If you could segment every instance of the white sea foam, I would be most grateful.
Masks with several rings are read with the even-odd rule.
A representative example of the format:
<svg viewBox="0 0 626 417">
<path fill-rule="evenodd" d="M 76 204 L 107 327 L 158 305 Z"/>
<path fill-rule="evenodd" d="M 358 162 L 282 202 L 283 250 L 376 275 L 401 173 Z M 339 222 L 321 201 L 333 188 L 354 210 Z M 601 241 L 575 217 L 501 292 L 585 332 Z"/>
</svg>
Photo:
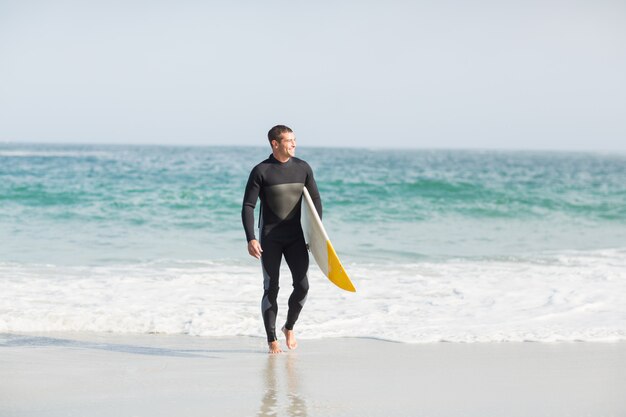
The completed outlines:
<svg viewBox="0 0 626 417">
<path fill-rule="evenodd" d="M 528 258 L 489 260 L 455 260 L 398 265 L 346 265 L 357 287 L 357 294 L 342 292 L 327 281 L 315 266 L 310 272 L 311 292 L 297 328 L 302 338 L 341 337 L 370 337 L 413 343 L 440 341 L 463 342 L 499 341 L 613 341 L 626 339 L 626 249 L 550 254 Z M 77 331 L 186 334 L 208 336 L 246 335 L 264 337 L 260 317 L 261 277 L 259 265 L 250 259 L 250 263 L 235 265 L 224 262 L 163 262 L 126 266 L 77 267 L 46 265 L 0 264 L 0 332 Z M 279 323 L 284 320 L 290 287 L 288 270 L 284 268 L 280 300 Z"/>
</svg>

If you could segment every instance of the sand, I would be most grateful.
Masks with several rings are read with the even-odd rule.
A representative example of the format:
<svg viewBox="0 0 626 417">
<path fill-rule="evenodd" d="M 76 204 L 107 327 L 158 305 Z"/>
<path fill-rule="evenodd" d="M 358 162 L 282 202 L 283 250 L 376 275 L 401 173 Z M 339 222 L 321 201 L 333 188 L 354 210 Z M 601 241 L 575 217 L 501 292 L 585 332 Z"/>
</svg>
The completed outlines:
<svg viewBox="0 0 626 417">
<path fill-rule="evenodd" d="M 263 339 L 243 337 L 211 338 L 184 336 L 66 333 L 28 335 L 0 334 L 0 416 L 106 416 L 111 417 L 152 416 L 397 416 L 560 416 L 626 416 L 626 343 L 458 343 L 404 344 L 371 339 L 347 339 L 301 340 L 298 350 L 275 356 L 267 355 Z"/>
</svg>

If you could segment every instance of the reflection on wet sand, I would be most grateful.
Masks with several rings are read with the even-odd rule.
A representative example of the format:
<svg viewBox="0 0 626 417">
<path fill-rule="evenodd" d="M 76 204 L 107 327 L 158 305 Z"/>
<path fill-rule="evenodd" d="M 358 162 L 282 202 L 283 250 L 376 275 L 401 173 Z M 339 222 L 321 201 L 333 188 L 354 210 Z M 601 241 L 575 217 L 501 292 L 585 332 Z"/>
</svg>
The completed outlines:
<svg viewBox="0 0 626 417">
<path fill-rule="evenodd" d="M 297 367 L 297 356 L 294 354 L 285 354 L 283 355 L 268 355 L 265 369 L 262 375 L 263 381 L 266 387 L 265 393 L 261 401 L 260 407 L 257 416 L 262 417 L 267 417 L 284 415 L 306 417 L 308 413 L 307 412 L 306 402 L 300 392 L 299 385 L 300 376 Z M 281 404 L 286 396 L 287 401 Z"/>
</svg>

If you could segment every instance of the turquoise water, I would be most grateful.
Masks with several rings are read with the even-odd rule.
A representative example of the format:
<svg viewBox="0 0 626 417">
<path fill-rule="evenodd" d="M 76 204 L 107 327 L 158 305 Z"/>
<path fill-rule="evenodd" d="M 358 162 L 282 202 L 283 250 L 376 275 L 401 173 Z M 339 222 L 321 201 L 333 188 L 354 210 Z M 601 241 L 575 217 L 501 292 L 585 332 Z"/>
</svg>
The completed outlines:
<svg viewBox="0 0 626 417">
<path fill-rule="evenodd" d="M 626 156 L 601 154 L 422 150 L 400 151 L 302 148 L 297 154 L 312 164 L 324 202 L 324 222 L 339 254 L 358 291 L 354 294 L 337 290 L 314 265 L 309 270 L 311 292 L 297 328 L 302 338 L 345 337 L 373 337 L 410 343 L 498 341 L 626 341 L 626 279 Z M 269 155 L 269 148 L 21 145 L 0 144 L 0 332 L 76 331 L 187 334 L 206 336 L 248 335 L 265 339 L 259 311 L 263 277 L 257 260 L 248 255 L 240 215 L 244 186 L 251 168 Z M 279 320 L 283 319 L 290 285 L 286 266 L 281 281 Z"/>
<path fill-rule="evenodd" d="M 394 262 L 461 257 L 512 257 L 547 251 L 584 250 L 623 247 L 626 240 L 626 155 L 572 153 L 479 151 L 328 149 L 300 147 L 297 154 L 312 165 L 322 194 L 326 226 L 342 258 L 348 261 Z M 0 262 L 71 264 L 131 263 L 166 259 L 237 260 L 247 258 L 240 216 L 243 189 L 250 169 L 269 154 L 269 147 L 189 147 L 34 145 L 2 144 L 0 148 L 0 236 L 3 241 Z"/>
</svg>

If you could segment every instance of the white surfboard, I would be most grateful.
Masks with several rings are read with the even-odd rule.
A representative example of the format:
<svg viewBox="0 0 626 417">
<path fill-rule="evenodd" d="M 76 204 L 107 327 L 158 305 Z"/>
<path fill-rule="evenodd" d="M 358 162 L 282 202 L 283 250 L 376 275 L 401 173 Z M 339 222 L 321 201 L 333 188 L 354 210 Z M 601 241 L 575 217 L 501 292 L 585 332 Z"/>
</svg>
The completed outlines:
<svg viewBox="0 0 626 417">
<path fill-rule="evenodd" d="M 308 191 L 305 186 L 303 192 L 301 221 L 306 243 L 316 262 L 322 271 L 329 279 L 332 282 L 340 288 L 354 293 L 356 290 L 341 263 L 330 241 L 315 207 Z"/>
</svg>

